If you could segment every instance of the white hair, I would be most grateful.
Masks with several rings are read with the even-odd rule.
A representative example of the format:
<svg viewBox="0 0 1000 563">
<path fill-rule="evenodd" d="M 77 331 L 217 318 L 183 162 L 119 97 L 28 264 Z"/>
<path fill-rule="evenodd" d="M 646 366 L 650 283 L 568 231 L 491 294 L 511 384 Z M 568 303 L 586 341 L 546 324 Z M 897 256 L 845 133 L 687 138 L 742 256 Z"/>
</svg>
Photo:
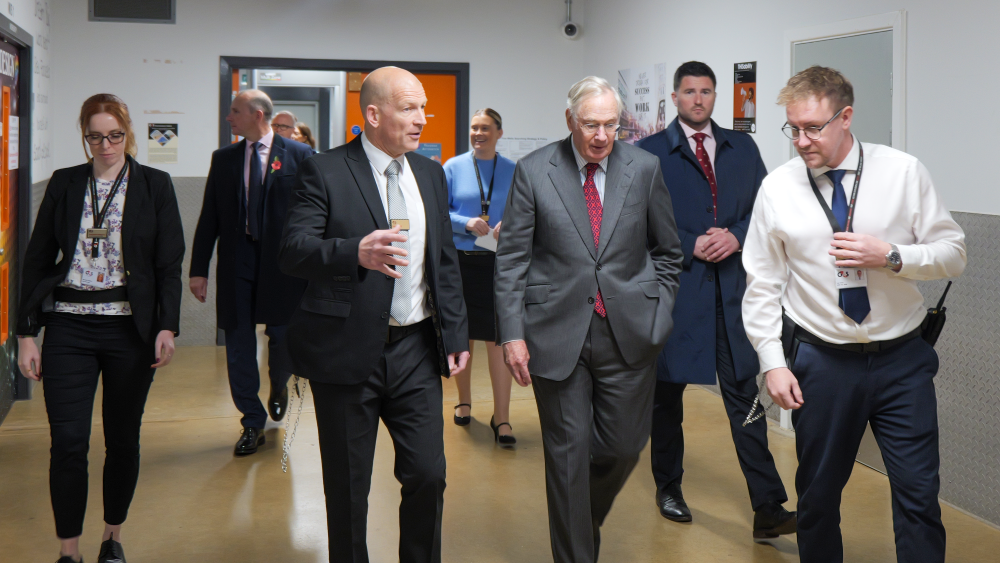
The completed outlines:
<svg viewBox="0 0 1000 563">
<path fill-rule="evenodd" d="M 274 114 L 274 118 L 277 118 L 279 116 L 285 115 L 290 117 L 293 122 L 297 122 L 298 121 L 295 115 L 290 111 L 284 110 L 278 112 Z"/>
<path fill-rule="evenodd" d="M 590 98 L 599 96 L 609 92 L 613 94 L 618 108 L 618 114 L 621 115 L 625 109 L 625 105 L 620 94 L 616 89 L 612 87 L 608 81 L 600 77 L 594 76 L 589 76 L 574 84 L 569 90 L 567 98 L 567 106 L 574 119 L 577 117 L 578 110 L 582 102 Z"/>
</svg>

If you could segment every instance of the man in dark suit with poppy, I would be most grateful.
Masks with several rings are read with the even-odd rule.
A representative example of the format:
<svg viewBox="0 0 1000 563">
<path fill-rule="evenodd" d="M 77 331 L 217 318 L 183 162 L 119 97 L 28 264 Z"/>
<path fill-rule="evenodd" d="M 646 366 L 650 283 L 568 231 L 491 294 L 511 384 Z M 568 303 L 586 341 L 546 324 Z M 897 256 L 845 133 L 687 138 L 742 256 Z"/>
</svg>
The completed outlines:
<svg viewBox="0 0 1000 563">
<path fill-rule="evenodd" d="M 658 156 L 671 197 L 684 256 L 679 289 L 673 314 L 675 328 L 658 359 L 651 439 L 652 468 L 657 488 L 656 502 L 664 518 L 685 523 L 693 518 L 680 490 L 683 471 L 682 395 L 687 384 L 719 383 L 740 465 L 745 477 L 755 515 L 753 537 L 760 540 L 796 531 L 796 516 L 781 506 L 788 498 L 768 448 L 766 418 L 745 424 L 759 391 L 756 378 L 759 372 L 758 358 L 745 333 L 742 316 L 742 301 L 747 278 L 740 253 L 758 189 L 767 172 L 756 144 L 748 134 L 720 128 L 711 118 L 716 96 L 714 71 L 703 63 L 693 61 L 682 64 L 675 72 L 672 97 L 679 114 L 663 131 L 639 141 L 638 146 Z"/>
<path fill-rule="evenodd" d="M 253 454 L 264 441 L 263 429 L 268 413 L 275 422 L 283 418 L 288 402 L 287 384 L 291 369 L 284 341 L 285 328 L 305 289 L 305 281 L 281 273 L 276 262 L 290 192 L 300 163 L 313 154 L 306 145 L 276 135 L 269 126 L 274 106 L 267 95 L 257 90 L 246 90 L 234 98 L 227 119 L 234 134 L 245 138 L 214 152 L 192 251 L 190 271 L 190 290 L 202 303 L 206 299 L 209 264 L 218 239 L 217 288 L 217 324 L 225 333 L 229 381 L 234 402 L 242 414 L 243 432 L 235 448 L 235 455 Z M 270 394 L 266 412 L 259 399 L 260 377 L 256 356 L 256 324 L 266 324 L 269 353 Z"/>
</svg>

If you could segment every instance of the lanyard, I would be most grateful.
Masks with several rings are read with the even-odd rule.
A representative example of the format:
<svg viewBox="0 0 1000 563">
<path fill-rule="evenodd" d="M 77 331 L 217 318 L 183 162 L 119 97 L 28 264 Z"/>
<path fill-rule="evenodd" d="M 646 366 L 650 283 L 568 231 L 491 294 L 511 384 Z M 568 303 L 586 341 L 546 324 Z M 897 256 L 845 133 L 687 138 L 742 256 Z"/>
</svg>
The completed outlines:
<svg viewBox="0 0 1000 563">
<path fill-rule="evenodd" d="M 482 211 L 481 218 L 488 222 L 489 218 L 488 214 L 492 196 L 498 157 L 496 153 L 493 160 L 493 169 L 487 195 L 484 191 L 483 184 L 478 166 L 478 163 L 473 150 L 472 157 L 481 196 L 481 205 Z"/>
<path fill-rule="evenodd" d="M 863 149 L 859 142 L 859 160 L 851 196 L 849 203 L 848 214 L 846 220 L 846 224 L 843 229 L 844 232 L 853 232 L 853 217 L 856 199 L 863 169 Z M 806 173 L 814 194 L 826 215 L 834 232 L 841 232 L 841 226 L 828 205 L 820 193 L 812 173 L 807 167 Z"/>
<path fill-rule="evenodd" d="M 92 245 L 91 254 L 92 258 L 97 258 L 99 254 L 99 240 L 108 238 L 109 230 L 103 227 L 104 220 L 111 203 L 128 172 L 129 168 L 129 163 L 127 161 L 118 174 L 109 194 L 100 210 L 98 210 L 98 204 L 97 181 L 93 174 L 93 168 L 91 168 L 90 188 L 94 218 L 94 227 L 87 230 L 87 238 L 92 238 Z"/>
</svg>

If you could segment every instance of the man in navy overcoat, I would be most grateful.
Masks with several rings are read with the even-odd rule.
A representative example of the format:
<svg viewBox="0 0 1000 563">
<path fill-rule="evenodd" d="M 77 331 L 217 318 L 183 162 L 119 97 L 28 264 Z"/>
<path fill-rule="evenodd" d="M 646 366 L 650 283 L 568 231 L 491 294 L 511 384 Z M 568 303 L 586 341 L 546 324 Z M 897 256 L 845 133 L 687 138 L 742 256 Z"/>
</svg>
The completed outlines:
<svg viewBox="0 0 1000 563">
<path fill-rule="evenodd" d="M 653 475 L 657 486 L 656 502 L 664 518 L 685 523 L 693 518 L 680 490 L 683 470 L 682 395 L 687 383 L 713 385 L 718 378 L 741 468 L 745 475 L 754 512 L 754 539 L 764 539 L 795 531 L 795 515 L 781 506 L 788 498 L 767 445 L 767 419 L 743 425 L 758 393 L 759 360 L 744 331 L 741 308 L 747 280 L 740 253 L 758 189 L 767 172 L 755 142 L 748 134 L 721 128 L 710 118 L 716 98 L 714 72 L 701 62 L 687 62 L 676 70 L 672 97 L 679 116 L 664 130 L 638 142 L 638 146 L 658 156 L 671 197 L 684 255 L 683 269 L 673 317 L 675 328 L 658 359 L 651 442 Z"/>
</svg>

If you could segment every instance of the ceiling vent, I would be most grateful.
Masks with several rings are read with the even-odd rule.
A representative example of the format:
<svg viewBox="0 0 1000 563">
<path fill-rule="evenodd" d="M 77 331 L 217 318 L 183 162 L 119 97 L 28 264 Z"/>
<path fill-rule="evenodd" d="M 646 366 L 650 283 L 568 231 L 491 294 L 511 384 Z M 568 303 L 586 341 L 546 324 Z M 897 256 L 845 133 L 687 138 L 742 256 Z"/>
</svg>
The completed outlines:
<svg viewBox="0 0 1000 563">
<path fill-rule="evenodd" d="M 176 19 L 176 0 L 89 0 L 89 20 L 101 22 L 158 23 L 174 24 Z"/>
</svg>

